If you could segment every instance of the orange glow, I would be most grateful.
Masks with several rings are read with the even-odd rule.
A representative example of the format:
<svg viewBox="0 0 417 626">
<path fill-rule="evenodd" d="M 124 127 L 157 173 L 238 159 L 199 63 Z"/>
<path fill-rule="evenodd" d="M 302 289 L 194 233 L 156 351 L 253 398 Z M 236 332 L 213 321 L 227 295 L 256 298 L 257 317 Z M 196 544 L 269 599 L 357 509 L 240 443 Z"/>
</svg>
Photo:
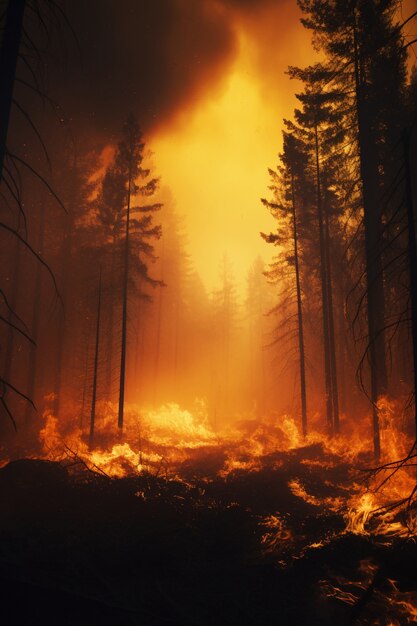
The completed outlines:
<svg viewBox="0 0 417 626">
<path fill-rule="evenodd" d="M 56 109 L 68 110 L 68 120 L 38 122 L 51 142 L 51 173 L 39 160 L 42 133 L 27 142 L 24 127 L 8 142 L 29 160 L 5 151 L 2 189 L 7 243 L 3 250 L 2 370 L 0 377 L 3 441 L 0 462 L 0 492 L 6 505 L 0 532 L 5 542 L 2 576 L 14 602 L 21 590 L 41 616 L 53 596 L 68 609 L 68 620 L 94 623 L 96 612 L 116 624 L 132 618 L 157 623 L 213 623 L 240 624 L 300 623 L 417 624 L 417 577 L 412 578 L 417 534 L 416 343 L 413 221 L 415 160 L 413 149 L 414 81 L 406 85 L 405 51 L 397 25 L 366 0 L 343 13 L 340 3 L 286 0 L 126 0 L 126 10 L 93 0 L 97 20 L 84 20 L 91 48 L 86 54 L 87 76 L 69 84 L 74 93 Z M 404 0 L 391 7 L 400 23 L 414 11 L 416 0 Z M 80 99 L 88 75 L 95 99 Z M 414 36 L 417 21 L 410 21 L 405 38 Z M 47 96 L 61 93 L 52 83 Z"/>
<path fill-rule="evenodd" d="M 415 624 L 417 616 L 417 593 L 408 591 L 400 591 L 397 586 L 396 581 L 388 579 L 386 587 L 383 592 L 379 590 L 374 591 L 374 601 L 377 601 L 383 608 L 384 621 L 372 622 L 376 624 L 385 624 L 388 626 L 400 626 L 403 624 Z M 337 584 L 332 584 L 325 581 L 320 581 L 320 586 L 327 597 L 333 597 L 348 605 L 355 606 L 359 599 L 371 586 L 378 572 L 378 568 L 372 560 L 368 559 L 364 559 L 360 564 L 359 570 L 360 580 L 350 581 L 341 576 L 337 578 Z"/>
<path fill-rule="evenodd" d="M 93 471 L 103 472 L 111 478 L 146 473 L 183 480 L 183 463 L 203 462 L 207 454 L 220 454 L 217 475 L 224 478 L 235 472 L 257 472 L 266 467 L 277 469 L 284 464 L 279 452 L 303 451 L 304 446 L 317 445 L 315 457 L 306 456 L 300 463 L 320 471 L 339 466 L 349 467 L 346 484 L 333 485 L 339 492 L 337 496 L 328 496 L 310 492 L 299 478 L 291 479 L 288 486 L 293 495 L 320 510 L 342 514 L 346 523 L 345 532 L 361 535 L 375 534 L 387 538 L 415 534 L 416 520 L 413 511 L 409 513 L 406 523 L 396 517 L 396 510 L 384 510 L 387 506 L 408 497 L 414 488 L 415 478 L 411 467 L 403 467 L 384 485 L 388 470 L 380 472 L 369 480 L 360 482 L 356 468 L 365 465 L 359 458 L 371 449 L 371 437 L 362 424 L 345 436 L 333 440 L 314 430 L 304 441 L 295 420 L 287 415 L 259 419 L 255 426 L 241 422 L 215 433 L 210 425 L 204 404 L 196 400 L 194 412 L 187 411 L 173 403 L 164 405 L 157 409 L 148 409 L 132 404 L 126 406 L 126 420 L 122 438 L 115 443 L 114 418 L 117 406 L 103 402 L 100 407 L 100 417 L 96 425 L 96 446 L 90 450 L 83 429 L 63 427 L 54 416 L 45 412 L 45 425 L 40 434 L 44 457 L 53 460 L 64 460 L 74 455 Z M 386 398 L 381 401 L 381 411 L 385 411 L 385 422 L 382 429 L 384 448 L 383 464 L 405 457 L 412 443 L 396 426 L 399 404 L 391 402 Z M 274 517 L 265 521 L 267 530 L 264 541 L 269 544 L 278 540 L 272 533 L 273 527 L 281 538 L 285 533 L 281 521 Z M 207 465 L 206 479 L 213 478 L 213 470 Z M 372 461 L 368 458 L 365 466 L 372 467 Z"/>
<path fill-rule="evenodd" d="M 289 62 L 304 63 L 303 51 L 311 57 L 308 36 L 298 23 L 294 7 L 289 4 L 286 9 L 270 9 L 248 20 L 237 22 L 238 50 L 232 66 L 225 68 L 225 75 L 217 87 L 208 87 L 198 100 L 178 114 L 171 125 L 160 130 L 150 140 L 156 164 L 164 185 L 171 189 L 176 200 L 179 213 L 184 214 L 190 242 L 190 252 L 196 268 L 209 288 L 214 287 L 221 257 L 227 251 L 233 264 L 238 281 L 242 283 L 253 260 L 259 254 L 268 262 L 271 254 L 259 236 L 260 231 L 269 231 L 274 228 L 273 219 L 260 203 L 261 194 L 266 194 L 269 181 L 267 168 L 275 166 L 281 145 L 281 119 L 289 116 L 295 101 L 289 81 L 284 73 Z M 270 44 L 278 35 L 283 37 L 283 45 L 277 49 Z M 283 15 L 288 19 L 284 28 Z"/>
</svg>

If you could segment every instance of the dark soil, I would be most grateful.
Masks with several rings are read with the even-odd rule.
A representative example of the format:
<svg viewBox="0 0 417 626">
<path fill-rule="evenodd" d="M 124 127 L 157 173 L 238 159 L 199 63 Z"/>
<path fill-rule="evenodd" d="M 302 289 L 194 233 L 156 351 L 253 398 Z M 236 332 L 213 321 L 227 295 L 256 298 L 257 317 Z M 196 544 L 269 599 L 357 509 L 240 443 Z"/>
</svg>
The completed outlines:
<svg viewBox="0 0 417 626">
<path fill-rule="evenodd" d="M 412 624 L 392 600 L 392 579 L 401 591 L 417 590 L 417 549 L 413 541 L 398 540 L 388 545 L 375 538 L 343 534 L 345 523 L 340 513 L 327 512 L 293 494 L 287 482 L 298 478 L 309 493 L 318 497 L 335 496 L 351 477 L 344 465 L 317 469 L 300 462 L 306 457 L 321 458 L 322 449 L 312 447 L 308 450 L 280 454 L 281 467 L 274 469 L 277 458 L 265 460 L 265 468 L 258 472 L 235 472 L 225 478 L 203 479 L 202 460 L 196 469 L 189 465 L 182 468 L 188 482 L 145 476 L 113 479 L 93 474 L 82 468 L 66 468 L 61 464 L 37 460 L 15 460 L 0 470 L 0 575 L 1 583 L 0 624 L 71 626 L 96 625 L 187 626 L 272 626 L 285 625 Z M 269 552 L 262 540 L 268 515 L 279 515 L 287 533 Z M 335 586 L 353 595 L 349 604 L 331 595 Z M 364 561 L 374 564 L 372 575 L 362 573 Z M 322 543 L 321 547 L 308 548 L 312 542 Z"/>
</svg>

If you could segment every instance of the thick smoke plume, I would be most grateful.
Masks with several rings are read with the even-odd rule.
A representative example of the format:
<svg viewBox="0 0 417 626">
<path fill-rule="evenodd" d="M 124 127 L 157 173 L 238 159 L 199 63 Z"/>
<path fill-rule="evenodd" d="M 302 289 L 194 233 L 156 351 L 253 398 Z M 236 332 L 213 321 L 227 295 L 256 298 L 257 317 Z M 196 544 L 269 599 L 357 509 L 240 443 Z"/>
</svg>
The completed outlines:
<svg viewBox="0 0 417 626">
<path fill-rule="evenodd" d="M 284 4 L 284 0 L 278 3 L 267 0 L 124 0 L 117 2 L 113 0 L 72 0 L 63 7 L 76 34 L 78 45 L 68 43 L 66 53 L 68 59 L 66 71 L 57 73 L 53 81 L 54 94 L 81 124 L 93 126 L 98 134 L 107 134 L 118 128 L 128 109 L 134 109 L 140 117 L 142 126 L 148 131 L 170 122 L 172 115 L 198 98 L 201 91 L 215 86 L 224 74 L 228 64 L 232 61 L 237 50 L 237 24 L 242 20 L 255 22 L 255 18 L 274 6 Z"/>
</svg>

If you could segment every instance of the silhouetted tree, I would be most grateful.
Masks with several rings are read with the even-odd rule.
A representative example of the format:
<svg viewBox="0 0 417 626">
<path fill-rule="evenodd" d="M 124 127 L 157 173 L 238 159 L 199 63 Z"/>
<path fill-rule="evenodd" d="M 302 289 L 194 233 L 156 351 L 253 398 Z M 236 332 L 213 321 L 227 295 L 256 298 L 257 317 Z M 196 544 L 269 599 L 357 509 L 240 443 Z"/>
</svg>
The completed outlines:
<svg viewBox="0 0 417 626">
<path fill-rule="evenodd" d="M 120 371 L 118 424 L 119 429 L 123 428 L 125 393 L 127 336 L 128 308 L 128 295 L 130 260 L 130 250 L 135 251 L 142 276 L 146 280 L 156 285 L 158 282 L 150 278 L 145 258 L 152 258 L 153 254 L 152 239 L 160 237 L 161 233 L 160 227 L 153 224 L 153 213 L 162 207 L 160 203 L 147 204 L 132 206 L 132 198 L 139 195 L 145 198 L 151 198 L 157 189 L 158 179 L 149 177 L 151 171 L 142 167 L 144 144 L 141 131 L 134 117 L 130 115 L 123 129 L 123 137 L 118 146 L 113 166 L 115 175 L 119 178 L 121 189 L 125 192 L 123 221 L 124 227 L 124 233 L 122 271 L 122 321 Z M 135 181 L 144 181 L 140 185 Z M 136 213 L 140 217 L 133 217 Z"/>
<path fill-rule="evenodd" d="M 366 271 L 368 342 L 371 382 L 370 397 L 373 409 L 374 451 L 376 459 L 380 454 L 380 441 L 377 399 L 387 391 L 385 324 L 385 292 L 383 246 L 383 221 L 392 204 L 383 201 L 392 179 L 392 149 L 399 137 L 398 131 L 401 125 L 401 111 L 405 77 L 405 60 L 406 54 L 400 25 L 394 22 L 398 3 L 394 0 L 388 0 L 382 3 L 375 0 L 356 0 L 347 3 L 340 0 L 330 3 L 319 0 L 299 0 L 299 5 L 304 12 L 303 22 L 306 27 L 313 30 L 315 43 L 327 56 L 326 76 L 323 83 L 324 88 L 339 91 L 346 114 L 345 128 L 357 146 L 357 157 L 359 164 L 357 175 L 361 185 L 363 207 Z"/>
<path fill-rule="evenodd" d="M 262 201 L 269 209 L 278 222 L 277 232 L 268 235 L 262 234 L 266 241 L 280 247 L 282 251 L 278 263 L 294 268 L 294 274 L 297 314 L 296 312 L 298 342 L 302 431 L 305 437 L 307 433 L 307 403 L 305 349 L 302 295 L 300 269 L 300 239 L 299 235 L 300 219 L 298 212 L 298 201 L 305 197 L 306 181 L 307 156 L 300 141 L 290 134 L 284 133 L 284 143 L 283 152 L 280 156 L 281 164 L 278 168 L 278 172 L 270 171 L 272 182 L 271 188 L 274 193 L 274 201 L 270 202 L 264 199 Z M 267 275 L 273 280 L 278 279 L 277 267 L 273 265 Z"/>
</svg>

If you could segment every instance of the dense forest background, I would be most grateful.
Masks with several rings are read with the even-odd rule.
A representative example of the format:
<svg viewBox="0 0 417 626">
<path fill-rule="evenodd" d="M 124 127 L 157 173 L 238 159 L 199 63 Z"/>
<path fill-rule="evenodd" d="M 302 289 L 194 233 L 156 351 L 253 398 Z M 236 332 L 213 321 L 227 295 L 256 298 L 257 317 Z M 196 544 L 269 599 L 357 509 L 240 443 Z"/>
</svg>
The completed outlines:
<svg viewBox="0 0 417 626">
<path fill-rule="evenodd" d="M 260 188 L 258 213 L 271 212 L 275 227 L 262 234 L 270 264 L 254 252 L 244 286 L 236 280 L 234 261 L 225 249 L 212 254 L 219 273 L 215 289 L 208 288 L 190 256 L 186 221 L 152 151 L 152 110 L 158 112 L 156 126 L 165 124 L 163 115 L 181 96 L 178 85 L 169 92 L 175 73 L 187 66 L 182 54 L 176 52 L 173 73 L 167 78 L 163 55 L 146 59 L 150 42 L 139 43 L 144 95 L 137 110 L 121 92 L 129 83 L 135 96 L 134 64 L 127 53 L 111 92 L 118 92 L 113 104 L 102 90 L 90 110 L 90 120 L 80 116 L 87 72 L 96 71 L 101 82 L 110 53 L 105 45 L 103 67 L 91 66 L 74 81 L 83 63 L 83 21 L 74 8 L 56 2 L 2 2 L 2 126 L 8 142 L 3 141 L 1 282 L 2 308 L 2 438 L 9 441 L 34 445 L 46 411 L 68 428 L 80 428 L 87 434 L 101 415 L 112 416 L 121 429 L 125 411 L 173 403 L 202 414 L 214 430 L 237 420 L 290 413 L 306 434 L 311 428 L 334 436 L 360 422 L 371 425 L 375 457 L 379 459 L 386 402 L 398 402 L 401 428 L 413 437 L 417 298 L 415 214 L 417 76 L 413 63 L 415 11 L 404 15 L 400 1 L 362 1 L 350 2 L 298 1 L 301 20 L 311 39 L 313 63 L 287 70 L 299 102 L 291 119 L 283 121 L 282 143 L 277 139 L 278 165 L 271 164 L 269 190 Z M 215 32 L 217 15 L 249 15 L 246 3 L 223 2 L 182 16 L 196 26 L 205 17 Z M 218 55 L 207 41 L 200 42 L 203 74 L 217 71 L 231 46 L 226 26 Z M 193 72 L 182 74 L 184 91 L 192 92 Z M 159 83 L 167 95 L 165 106 L 154 102 Z M 100 19 L 106 25 L 107 3 L 100 14 L 96 45 L 100 45 Z M 156 17 L 152 9 L 142 10 L 148 28 Z M 179 19 L 175 2 L 171 19 Z M 162 10 L 160 25 L 170 17 Z"/>
</svg>

